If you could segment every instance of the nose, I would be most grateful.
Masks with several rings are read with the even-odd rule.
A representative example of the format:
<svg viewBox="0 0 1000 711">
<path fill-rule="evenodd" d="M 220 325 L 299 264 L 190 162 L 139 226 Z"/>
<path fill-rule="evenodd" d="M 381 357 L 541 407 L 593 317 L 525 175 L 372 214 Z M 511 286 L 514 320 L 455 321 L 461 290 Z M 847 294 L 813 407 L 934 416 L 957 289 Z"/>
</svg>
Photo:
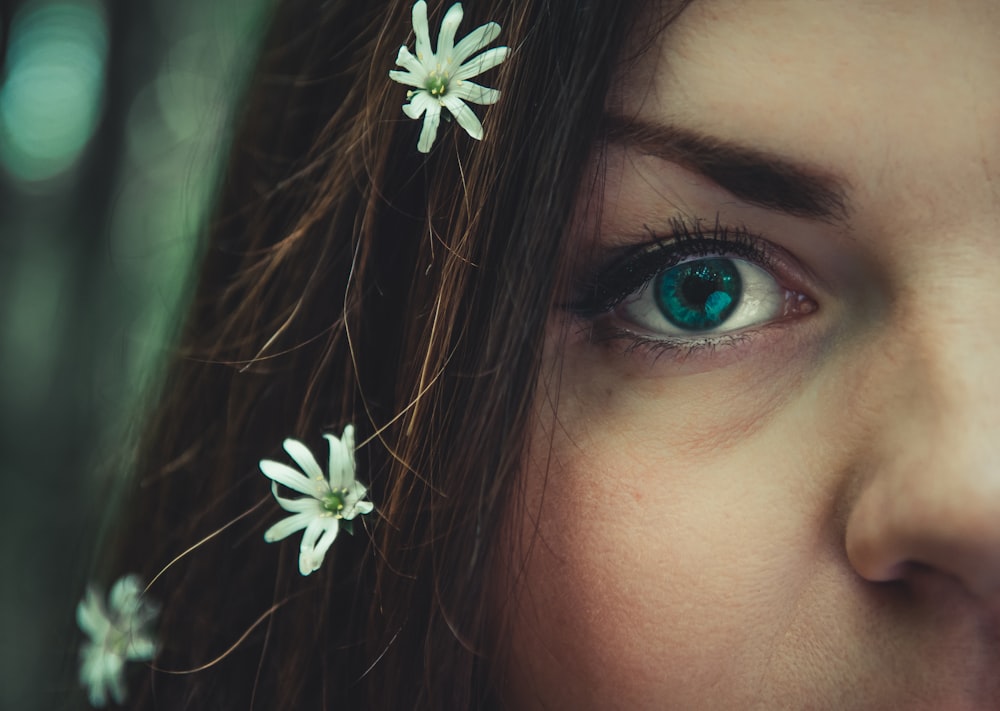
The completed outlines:
<svg viewBox="0 0 1000 711">
<path fill-rule="evenodd" d="M 868 460 L 859 464 L 856 492 L 847 518 L 846 547 L 848 558 L 858 574 L 871 581 L 917 581 L 930 573 L 955 579 L 970 594 L 995 611 L 1000 611 L 1000 334 L 977 317 L 929 311 L 910 321 L 924 324 L 900 329 L 873 358 L 873 375 L 867 379 Z"/>
</svg>

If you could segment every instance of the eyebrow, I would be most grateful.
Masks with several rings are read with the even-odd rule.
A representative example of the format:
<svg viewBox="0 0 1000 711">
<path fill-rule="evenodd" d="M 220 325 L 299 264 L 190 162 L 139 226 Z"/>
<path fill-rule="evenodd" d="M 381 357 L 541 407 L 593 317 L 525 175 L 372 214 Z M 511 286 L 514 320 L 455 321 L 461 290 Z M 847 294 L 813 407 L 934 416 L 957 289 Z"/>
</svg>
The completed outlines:
<svg viewBox="0 0 1000 711">
<path fill-rule="evenodd" d="M 604 116 L 604 135 L 607 140 L 638 148 L 642 152 L 682 166 L 703 176 L 744 202 L 794 216 L 829 222 L 844 222 L 849 216 L 846 181 L 814 167 L 794 162 L 776 154 L 674 126 L 649 123 L 638 119 L 613 116 Z"/>
</svg>

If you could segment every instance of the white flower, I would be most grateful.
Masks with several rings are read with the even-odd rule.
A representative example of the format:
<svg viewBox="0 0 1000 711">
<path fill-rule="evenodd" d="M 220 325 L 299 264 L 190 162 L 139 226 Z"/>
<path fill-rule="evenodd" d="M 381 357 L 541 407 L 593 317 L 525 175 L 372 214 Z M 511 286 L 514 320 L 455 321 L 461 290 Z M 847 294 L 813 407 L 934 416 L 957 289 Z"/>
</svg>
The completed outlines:
<svg viewBox="0 0 1000 711">
<path fill-rule="evenodd" d="M 455 45 L 454 39 L 463 15 L 461 3 L 455 3 L 445 14 L 438 37 L 436 53 L 431 49 L 427 19 L 427 8 L 424 0 L 420 0 L 413 6 L 412 19 L 416 40 L 415 57 L 405 45 L 400 48 L 395 62 L 407 71 L 390 70 L 388 75 L 395 81 L 415 88 L 407 93 L 408 103 L 403 106 L 404 114 L 413 119 L 425 118 L 417 147 L 420 152 L 429 153 L 436 137 L 442 107 L 447 108 L 461 126 L 473 139 L 482 140 L 483 129 L 479 120 L 466 101 L 482 105 L 494 104 L 501 94 L 498 90 L 482 86 L 468 80 L 503 62 L 509 52 L 509 47 L 496 47 L 469 59 L 482 50 L 498 36 L 501 27 L 493 21 L 475 29 Z"/>
<path fill-rule="evenodd" d="M 156 643 L 149 626 L 158 615 L 158 606 L 143 597 L 142 583 L 137 575 L 121 577 L 112 587 L 107 608 L 96 590 L 91 586 L 77 607 L 77 620 L 81 629 L 89 638 L 81 648 L 80 682 L 88 691 L 90 703 L 97 708 L 107 704 L 109 694 L 119 706 L 125 702 L 124 666 L 127 661 L 149 661 L 156 653 Z"/>
<path fill-rule="evenodd" d="M 327 551 L 337 536 L 342 521 L 349 522 L 359 515 L 370 513 L 374 508 L 371 502 L 362 500 L 366 493 L 366 488 L 355 480 L 354 427 L 347 424 L 340 439 L 332 435 L 324 435 L 329 443 L 329 481 L 324 475 L 314 456 L 304 444 L 294 439 L 285 439 L 283 447 L 305 474 L 277 461 L 263 459 L 258 463 L 263 474 L 273 480 L 272 491 L 280 506 L 293 514 L 270 527 L 263 536 L 268 543 L 277 541 L 305 528 L 300 547 L 299 567 L 301 575 L 306 576 L 320 567 Z M 309 498 L 286 499 L 278 495 L 277 483 L 301 493 Z M 351 525 L 344 525 L 351 533 Z"/>
</svg>

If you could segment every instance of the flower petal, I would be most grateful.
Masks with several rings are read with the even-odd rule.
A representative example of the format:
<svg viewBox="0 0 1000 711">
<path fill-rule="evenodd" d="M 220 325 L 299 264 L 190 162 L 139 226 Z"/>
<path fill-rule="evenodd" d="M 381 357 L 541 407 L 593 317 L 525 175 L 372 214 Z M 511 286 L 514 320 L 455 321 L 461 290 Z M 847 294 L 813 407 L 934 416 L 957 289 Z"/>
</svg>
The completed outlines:
<svg viewBox="0 0 1000 711">
<path fill-rule="evenodd" d="M 479 120 L 469 106 L 460 99 L 452 95 L 446 95 L 440 100 L 444 105 L 452 114 L 463 129 L 474 139 L 481 140 L 483 136 L 483 129 Z"/>
<path fill-rule="evenodd" d="M 325 487 L 325 482 L 317 482 L 308 478 L 300 472 L 280 462 L 265 459 L 259 462 L 259 466 L 263 474 L 274 481 L 300 493 L 316 498 L 323 494 L 317 484 L 321 483 Z"/>
<path fill-rule="evenodd" d="M 402 66 L 412 76 L 412 80 L 404 81 L 398 75 L 404 74 L 396 70 L 390 70 L 390 77 L 394 79 L 414 86 L 421 87 L 426 83 L 428 72 L 426 67 L 413 55 L 409 51 L 405 45 L 400 47 L 396 60 L 397 65 Z"/>
<path fill-rule="evenodd" d="M 334 525 L 328 526 L 323 532 L 319 539 L 315 544 L 313 548 L 312 557 L 319 560 L 320 565 L 325 557 L 325 555 L 335 540 L 339 532 L 339 522 Z"/>
<path fill-rule="evenodd" d="M 507 58 L 509 51 L 509 47 L 503 46 L 488 50 L 464 63 L 454 74 L 453 79 L 463 80 L 474 77 L 500 64 Z"/>
<path fill-rule="evenodd" d="M 132 624 L 135 629 L 147 634 L 143 629 L 148 623 L 152 621 L 158 616 L 160 609 L 160 605 L 156 602 L 147 597 L 144 592 L 137 600 L 136 606 L 132 609 Z"/>
<path fill-rule="evenodd" d="M 156 650 L 156 642 L 151 638 L 141 634 L 135 634 L 129 640 L 126 651 L 127 659 L 135 661 L 144 661 L 151 660 L 155 654 Z"/>
<path fill-rule="evenodd" d="M 104 638 L 111 626 L 109 618 L 98 593 L 92 586 L 88 586 L 85 596 L 77 605 L 77 622 L 82 631 L 95 642 Z"/>
<path fill-rule="evenodd" d="M 341 438 L 331 435 L 324 435 L 329 445 L 329 480 L 331 489 L 340 489 L 350 484 L 354 479 L 355 464 L 354 459 L 354 425 L 348 424 L 344 428 Z"/>
<path fill-rule="evenodd" d="M 83 682 L 85 686 L 89 686 L 88 700 L 91 705 L 96 708 L 101 708 L 105 706 L 107 702 L 107 697 L 103 680 L 91 683 L 87 682 Z"/>
<path fill-rule="evenodd" d="M 324 518 L 314 517 L 309 522 L 305 529 L 300 545 L 301 550 L 307 549 L 312 550 L 315 546 L 316 542 L 325 529 L 327 528 L 330 522 L 337 526 L 337 520 L 334 516 L 329 516 Z"/>
<path fill-rule="evenodd" d="M 114 679 L 122 674 L 123 668 L 122 661 L 118 656 L 106 652 L 102 647 L 94 645 L 84 649 L 82 653 L 83 657 L 79 677 L 80 682 L 88 691 L 88 698 L 92 706 L 99 707 L 106 705 L 108 687 L 114 683 Z"/>
<path fill-rule="evenodd" d="M 353 481 L 349 485 L 344 487 L 347 491 L 346 498 L 347 502 L 351 503 L 363 499 L 367 491 L 366 487 L 358 481 Z"/>
<path fill-rule="evenodd" d="M 107 703 L 109 695 L 119 706 L 125 703 L 126 690 L 123 673 L 127 659 L 146 660 L 154 658 L 157 645 L 155 638 L 145 627 L 157 615 L 159 606 L 145 597 L 141 578 L 136 575 L 127 575 L 118 579 L 109 592 L 107 608 L 93 587 L 89 587 L 85 597 L 77 607 L 77 617 L 81 627 L 92 639 L 81 646 L 79 680 L 86 688 L 92 705 L 101 706 Z"/>
<path fill-rule="evenodd" d="M 449 93 L 463 100 L 482 105 L 488 105 L 496 103 L 501 95 L 499 90 L 483 86 L 469 80 L 461 80 L 455 82 L 449 89 Z"/>
<path fill-rule="evenodd" d="M 322 534 L 332 527 L 336 530 L 339 526 L 338 520 L 332 516 L 327 518 L 314 518 L 306 528 L 300 546 L 299 568 L 302 575 L 307 576 L 319 568 L 322 564 L 326 549 L 321 551 L 317 550 L 317 542 Z M 336 532 L 332 535 L 336 537 Z"/>
<path fill-rule="evenodd" d="M 500 25 L 495 22 L 490 22 L 473 30 L 456 45 L 452 53 L 453 61 L 459 65 L 463 64 L 468 57 L 486 48 L 500 33 Z"/>
<path fill-rule="evenodd" d="M 415 44 L 416 55 L 419 60 L 423 62 L 429 62 L 433 54 L 430 44 L 429 32 L 427 18 L 427 7 L 424 0 L 419 0 L 414 6 L 412 12 L 412 21 L 416 39 Z"/>
<path fill-rule="evenodd" d="M 289 438 L 284 440 L 283 446 L 286 451 L 310 479 L 323 479 L 324 475 L 322 470 L 314 456 L 305 444 L 299 441 L 294 439 Z"/>
<path fill-rule="evenodd" d="M 460 2 L 456 2 L 447 11 L 441 23 L 436 50 L 436 55 L 439 60 L 446 62 L 450 60 L 454 45 L 454 39 L 459 25 L 463 17 L 463 10 Z"/>
<path fill-rule="evenodd" d="M 310 512 L 319 515 L 325 511 L 319 499 L 308 497 L 294 498 L 296 499 L 281 497 L 277 491 L 277 485 L 272 482 L 272 493 L 275 498 L 282 509 L 293 513 Z"/>
<path fill-rule="evenodd" d="M 417 147 L 419 152 L 428 154 L 436 138 L 440 117 L 441 106 L 439 102 L 428 97 L 430 101 L 426 106 L 426 113 L 424 117 L 423 125 Z M 417 99 L 424 95 L 420 95 L 413 98 Z"/>
<path fill-rule="evenodd" d="M 126 697 L 126 692 L 124 680 L 124 671 L 123 664 L 119 662 L 117 669 L 114 673 L 109 670 L 106 680 L 106 684 L 116 704 L 120 706 L 124 704 Z"/>
<path fill-rule="evenodd" d="M 111 589 L 109 596 L 110 610 L 119 615 L 133 615 L 137 607 L 142 591 L 142 585 L 137 575 L 127 575 L 118 579 Z"/>
<path fill-rule="evenodd" d="M 391 79 L 401 84 L 416 88 L 423 88 L 426 82 L 414 74 L 407 72 L 403 72 L 396 70 L 390 70 L 388 74 Z"/>
<path fill-rule="evenodd" d="M 345 508 L 341 513 L 342 518 L 345 520 L 351 520 L 360 515 L 370 514 L 374 507 L 372 502 L 359 500 L 345 506 Z"/>
<path fill-rule="evenodd" d="M 412 119 L 419 119 L 431 104 L 424 99 L 429 98 L 424 92 L 415 92 L 412 96 L 409 102 L 403 105 L 402 109 L 405 115 Z M 431 103 L 437 103 L 433 99 Z"/>
<path fill-rule="evenodd" d="M 308 512 L 301 512 L 283 519 L 271 526 L 264 534 L 265 541 L 270 543 L 282 540 L 292 534 L 307 527 L 311 521 L 315 520 L 315 515 Z"/>
</svg>

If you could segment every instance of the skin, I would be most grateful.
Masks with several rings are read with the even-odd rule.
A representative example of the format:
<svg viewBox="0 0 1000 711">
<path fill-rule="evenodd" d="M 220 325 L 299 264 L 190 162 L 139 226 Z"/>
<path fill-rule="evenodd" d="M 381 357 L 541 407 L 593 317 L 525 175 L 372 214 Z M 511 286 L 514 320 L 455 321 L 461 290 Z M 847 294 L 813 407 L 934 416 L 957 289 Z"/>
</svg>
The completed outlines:
<svg viewBox="0 0 1000 711">
<path fill-rule="evenodd" d="M 744 226 L 788 257 L 776 280 L 815 306 L 748 327 L 740 342 L 680 355 L 598 337 L 610 326 L 640 331 L 616 313 L 591 321 L 559 311 L 553 317 L 535 430 L 527 457 L 523 519 L 517 523 L 517 563 L 507 572 L 518 580 L 505 702 L 516 709 L 886 709 L 971 711 L 1000 708 L 1000 330 L 1000 47 L 1000 5 L 992 0 L 952 2 L 766 0 L 697 0 L 637 62 L 623 70 L 608 109 L 652 123 L 667 123 L 775 154 L 835 177 L 845 185 L 846 220 L 813 220 L 746 203 L 699 175 L 632 145 L 612 144 L 595 168 L 605 185 L 600 201 L 581 196 L 579 246 L 597 250 L 650 241 L 648 230 L 668 235 L 670 217 L 682 214 Z"/>
</svg>

